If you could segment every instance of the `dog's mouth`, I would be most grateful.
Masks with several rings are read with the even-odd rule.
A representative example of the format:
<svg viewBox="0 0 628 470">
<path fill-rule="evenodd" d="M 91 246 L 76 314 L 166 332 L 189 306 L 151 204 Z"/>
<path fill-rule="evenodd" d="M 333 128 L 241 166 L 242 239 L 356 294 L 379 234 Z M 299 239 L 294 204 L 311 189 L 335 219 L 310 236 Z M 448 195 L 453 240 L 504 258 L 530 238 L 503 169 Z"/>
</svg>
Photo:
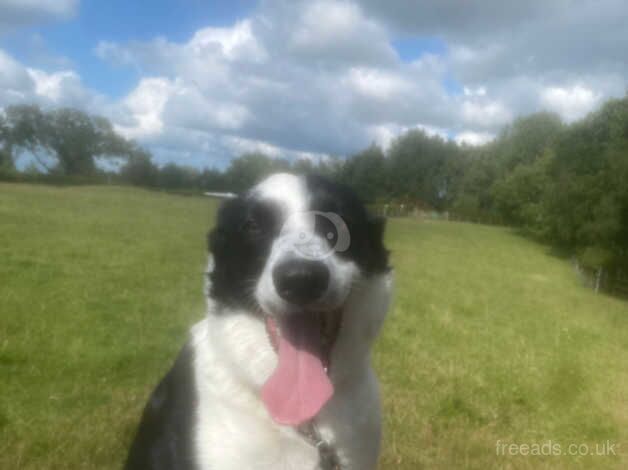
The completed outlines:
<svg viewBox="0 0 628 470">
<path fill-rule="evenodd" d="M 314 417 L 331 397 L 334 391 L 329 375 L 332 349 L 338 336 L 342 319 L 342 312 L 338 310 L 324 312 L 305 312 L 289 315 L 280 319 L 267 315 L 265 319 L 269 339 L 278 356 L 278 366 L 262 388 L 262 399 L 274 420 L 281 424 L 296 426 Z"/>
</svg>

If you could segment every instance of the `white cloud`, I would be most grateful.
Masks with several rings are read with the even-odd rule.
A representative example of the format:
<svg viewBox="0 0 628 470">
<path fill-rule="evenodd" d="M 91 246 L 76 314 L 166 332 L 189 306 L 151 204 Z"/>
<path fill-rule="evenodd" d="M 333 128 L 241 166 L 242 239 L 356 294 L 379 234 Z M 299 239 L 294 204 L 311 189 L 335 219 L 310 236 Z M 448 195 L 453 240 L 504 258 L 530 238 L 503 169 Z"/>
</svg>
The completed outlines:
<svg viewBox="0 0 628 470">
<path fill-rule="evenodd" d="M 321 153 L 301 151 L 297 151 L 276 146 L 263 141 L 230 136 L 222 138 L 222 142 L 225 146 L 232 154 L 239 155 L 246 153 L 254 153 L 259 152 L 274 158 L 282 158 L 290 160 L 306 160 L 314 162 L 325 161 L 328 157 L 328 155 Z"/>
<path fill-rule="evenodd" d="M 531 0 L 516 2 L 497 0 L 466 1 L 454 0 L 389 0 L 385 2 L 378 0 L 360 0 L 359 2 L 368 15 L 377 17 L 392 30 L 406 34 L 414 34 L 422 36 L 438 35 L 464 42 L 505 35 L 512 35 L 513 31 L 538 20 L 564 15 L 565 11 L 578 7 L 574 0 L 556 0 L 549 2 L 545 0 Z M 588 1 L 587 3 L 596 4 L 600 2 Z"/>
<path fill-rule="evenodd" d="M 40 96 L 47 99 L 56 104 L 66 103 L 71 100 L 68 99 L 70 94 L 82 93 L 82 89 L 80 77 L 74 72 L 69 70 L 51 73 L 49 74 L 43 71 L 29 68 L 27 71 L 35 85 L 35 93 Z"/>
<path fill-rule="evenodd" d="M 127 48 L 124 48 L 115 43 L 110 41 L 103 40 L 98 42 L 94 50 L 95 55 L 102 60 L 107 60 L 118 65 L 134 65 L 135 60 L 133 51 Z"/>
<path fill-rule="evenodd" d="M 474 96 L 481 97 L 486 96 L 487 92 L 486 88 L 483 86 L 479 86 L 476 88 L 469 87 L 465 86 L 464 88 L 463 86 L 463 92 L 464 96 L 469 97 L 476 97 Z"/>
<path fill-rule="evenodd" d="M 244 20 L 229 28 L 217 28 L 209 27 L 198 30 L 186 46 L 192 54 L 199 56 L 205 55 L 207 53 L 212 54 L 219 52 L 226 60 L 235 61 L 240 60 L 245 61 L 262 62 L 267 59 L 267 52 L 257 39 L 253 34 L 250 20 Z"/>
<path fill-rule="evenodd" d="M 368 132 L 373 142 L 380 146 L 385 152 L 389 149 L 393 141 L 398 135 L 400 132 L 400 127 L 393 124 L 381 124 L 379 125 L 374 125 L 369 127 Z"/>
<path fill-rule="evenodd" d="M 34 85 L 32 79 L 25 68 L 6 53 L 0 50 L 0 105 L 24 98 L 30 94 Z"/>
<path fill-rule="evenodd" d="M 542 103 L 551 110 L 560 114 L 566 121 L 570 122 L 583 117 L 597 106 L 601 98 L 599 94 L 588 88 L 580 85 L 576 85 L 571 87 L 549 87 L 544 89 L 541 94 Z"/>
<path fill-rule="evenodd" d="M 445 140 L 449 139 L 449 134 L 447 130 L 442 128 L 432 126 L 423 124 L 416 124 L 415 128 L 423 130 L 428 136 L 435 137 L 439 137 Z M 404 131 L 406 130 L 408 129 L 404 129 Z"/>
<path fill-rule="evenodd" d="M 63 16 L 73 14 L 78 6 L 78 0 L 3 0 L 0 4 L 5 14 L 12 11 L 36 12 L 43 12 L 55 16 Z"/>
<path fill-rule="evenodd" d="M 355 3 L 347 1 L 317 0 L 300 3 L 300 9 L 296 14 L 296 22 L 289 32 L 289 47 L 293 53 L 309 59 L 320 59 L 326 62 L 332 62 L 336 60 L 361 64 L 389 63 L 394 60 L 395 54 L 387 39 L 385 31 L 377 22 L 365 17 L 360 7 Z"/>
<path fill-rule="evenodd" d="M 222 101 L 217 97 L 202 93 L 199 89 L 192 84 L 183 85 L 181 80 L 177 80 L 180 84 L 176 92 L 170 95 L 165 108 L 161 109 L 168 124 L 203 130 L 213 129 L 236 130 L 242 127 L 250 117 L 248 110 L 241 104 L 229 101 Z"/>
<path fill-rule="evenodd" d="M 395 95 L 406 94 L 412 93 L 412 88 L 404 79 L 397 75 L 376 69 L 357 67 L 349 70 L 346 80 L 346 85 L 354 89 L 359 93 L 368 97 L 383 100 L 389 99 Z"/>
<path fill-rule="evenodd" d="M 324 0 L 311 2 L 303 9 L 299 23 L 292 36 L 293 45 L 307 47 L 332 46 L 340 41 L 350 39 L 355 30 L 364 24 L 369 25 L 362 15 L 357 5 L 349 2 L 338 2 Z M 371 24 L 372 28 L 376 27 Z"/>
<path fill-rule="evenodd" d="M 478 102 L 469 100 L 465 100 L 462 104 L 462 113 L 464 121 L 469 125 L 487 128 L 493 128 L 502 126 L 512 120 L 512 114 L 505 106 L 497 102 Z"/>
<path fill-rule="evenodd" d="M 454 140 L 459 144 L 464 144 L 474 146 L 482 145 L 489 142 L 495 138 L 495 135 L 488 133 L 482 132 L 468 131 L 464 131 L 457 134 Z"/>
<path fill-rule="evenodd" d="M 22 103 L 35 103 L 46 106 L 73 106 L 85 109 L 88 111 L 101 110 L 105 103 L 104 97 L 84 87 L 80 77 L 74 70 L 62 70 L 55 72 L 48 72 L 38 69 L 26 67 L 0 49 L 0 107 Z"/>
<path fill-rule="evenodd" d="M 622 14 L 625 8 L 623 0 L 569 0 L 520 2 L 439 0 L 391 0 L 387 2 L 372 0 L 264 0 L 249 16 L 227 27 L 202 27 L 180 43 L 166 37 L 123 43 L 101 41 L 93 50 L 98 57 L 119 66 L 132 67 L 141 78 L 123 99 L 107 99 L 86 88 L 70 62 L 26 67 L 0 51 L 0 106 L 25 100 L 58 105 L 80 105 L 110 117 L 121 131 L 153 149 L 160 162 L 176 158 L 199 164 L 225 164 L 231 156 L 244 151 L 262 150 L 275 156 L 318 159 L 323 154 L 346 154 L 358 151 L 374 141 L 386 147 L 402 132 L 419 127 L 428 133 L 472 145 L 490 141 L 504 124 L 521 115 L 545 109 L 556 111 L 568 121 L 581 117 L 609 97 L 624 95 L 628 74 L 628 38 Z M 31 25 L 35 18 L 66 18 L 76 10 L 78 1 L 43 2 L 13 0 L 0 5 L 0 30 L 7 11 L 38 11 L 45 16 L 27 15 Z M 445 44 L 440 52 L 417 50 L 419 58 L 404 62 L 393 46 L 398 38 L 437 38 Z"/>
<path fill-rule="evenodd" d="M 135 138 L 146 137 L 157 134 L 163 131 L 164 127 L 162 117 L 163 111 L 170 96 L 181 90 L 181 84 L 164 78 L 145 78 L 140 81 L 138 86 L 125 98 L 121 104 L 124 110 L 129 113 L 127 123 L 116 125 L 116 129 L 127 137 Z"/>
<path fill-rule="evenodd" d="M 234 152 L 235 155 L 246 153 L 263 153 L 273 158 L 281 157 L 285 152 L 284 150 L 276 146 L 267 143 L 263 141 L 247 139 L 238 137 L 228 136 L 224 140 L 225 145 Z"/>
<path fill-rule="evenodd" d="M 79 4 L 79 0 L 2 0 L 0 3 L 0 33 L 41 22 L 59 19 L 68 19 L 76 13 Z"/>
<path fill-rule="evenodd" d="M 406 132 L 415 129 L 421 130 L 427 135 L 433 137 L 439 137 L 444 140 L 449 140 L 449 135 L 446 129 L 436 127 L 419 123 L 411 126 L 402 126 L 392 123 L 388 123 L 386 124 L 382 124 L 370 126 L 368 129 L 368 133 L 371 138 L 371 140 L 382 148 L 384 152 L 387 152 L 395 139 Z"/>
</svg>

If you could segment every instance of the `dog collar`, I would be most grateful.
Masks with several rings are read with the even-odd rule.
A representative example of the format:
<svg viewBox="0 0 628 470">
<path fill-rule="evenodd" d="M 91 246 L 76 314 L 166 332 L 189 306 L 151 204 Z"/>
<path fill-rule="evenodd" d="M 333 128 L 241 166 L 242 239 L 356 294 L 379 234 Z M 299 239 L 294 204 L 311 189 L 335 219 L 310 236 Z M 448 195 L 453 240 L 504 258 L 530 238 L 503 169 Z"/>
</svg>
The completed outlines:
<svg viewBox="0 0 628 470">
<path fill-rule="evenodd" d="M 338 456 L 335 448 L 322 438 L 314 420 L 310 420 L 310 421 L 296 428 L 299 433 L 311 444 L 316 447 L 319 453 L 320 465 L 320 470 L 342 470 Z"/>
</svg>

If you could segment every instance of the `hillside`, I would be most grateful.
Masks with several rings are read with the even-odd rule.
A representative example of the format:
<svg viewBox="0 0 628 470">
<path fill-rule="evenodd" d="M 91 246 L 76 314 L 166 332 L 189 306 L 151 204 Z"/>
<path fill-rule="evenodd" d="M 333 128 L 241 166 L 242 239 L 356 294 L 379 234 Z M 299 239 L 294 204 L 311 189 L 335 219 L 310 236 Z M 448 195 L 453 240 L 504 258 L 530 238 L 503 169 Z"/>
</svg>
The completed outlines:
<svg viewBox="0 0 628 470">
<path fill-rule="evenodd" d="M 374 355 L 385 398 L 385 440 L 381 468 L 568 468 L 626 468 L 628 458 L 628 303 L 583 289 L 568 262 L 550 255 L 547 250 L 504 229 L 470 224 L 396 219 L 389 221 L 388 238 L 397 278 L 396 301 Z M 204 239 L 216 207 L 207 199 L 115 187 L 55 187 L 0 184 L 0 468 L 24 469 L 67 468 L 76 469 L 119 468 L 146 397 L 183 342 L 187 327 L 203 315 L 202 280 L 205 254 Z M 562 456 L 518 457 L 497 455 L 498 442 L 522 444 L 560 443 L 566 453 L 569 443 L 587 444 L 594 453 L 596 443 L 615 442 L 617 456 Z"/>
</svg>

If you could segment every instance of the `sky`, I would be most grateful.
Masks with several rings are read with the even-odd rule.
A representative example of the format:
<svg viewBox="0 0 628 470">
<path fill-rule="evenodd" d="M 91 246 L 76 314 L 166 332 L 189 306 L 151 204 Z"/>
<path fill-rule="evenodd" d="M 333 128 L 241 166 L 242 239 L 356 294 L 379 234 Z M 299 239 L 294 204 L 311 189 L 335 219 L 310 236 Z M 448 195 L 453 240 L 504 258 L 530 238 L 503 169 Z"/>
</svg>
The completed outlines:
<svg viewBox="0 0 628 470">
<path fill-rule="evenodd" d="M 44 107 L 72 106 L 109 118 L 120 133 L 150 149 L 159 165 L 170 162 L 198 167 L 225 168 L 231 159 L 245 152 L 261 151 L 273 157 L 314 159 L 352 154 L 375 142 L 386 150 L 397 135 L 417 127 L 432 135 L 471 145 L 484 144 L 519 116 L 542 110 L 557 112 L 567 123 L 583 117 L 611 97 L 624 97 L 628 84 L 628 8 L 623 0 L 528 0 L 524 2 L 497 0 L 259 0 L 154 0 L 150 2 L 79 0 L 0 0 L 0 108 L 17 103 L 37 103 Z"/>
</svg>

